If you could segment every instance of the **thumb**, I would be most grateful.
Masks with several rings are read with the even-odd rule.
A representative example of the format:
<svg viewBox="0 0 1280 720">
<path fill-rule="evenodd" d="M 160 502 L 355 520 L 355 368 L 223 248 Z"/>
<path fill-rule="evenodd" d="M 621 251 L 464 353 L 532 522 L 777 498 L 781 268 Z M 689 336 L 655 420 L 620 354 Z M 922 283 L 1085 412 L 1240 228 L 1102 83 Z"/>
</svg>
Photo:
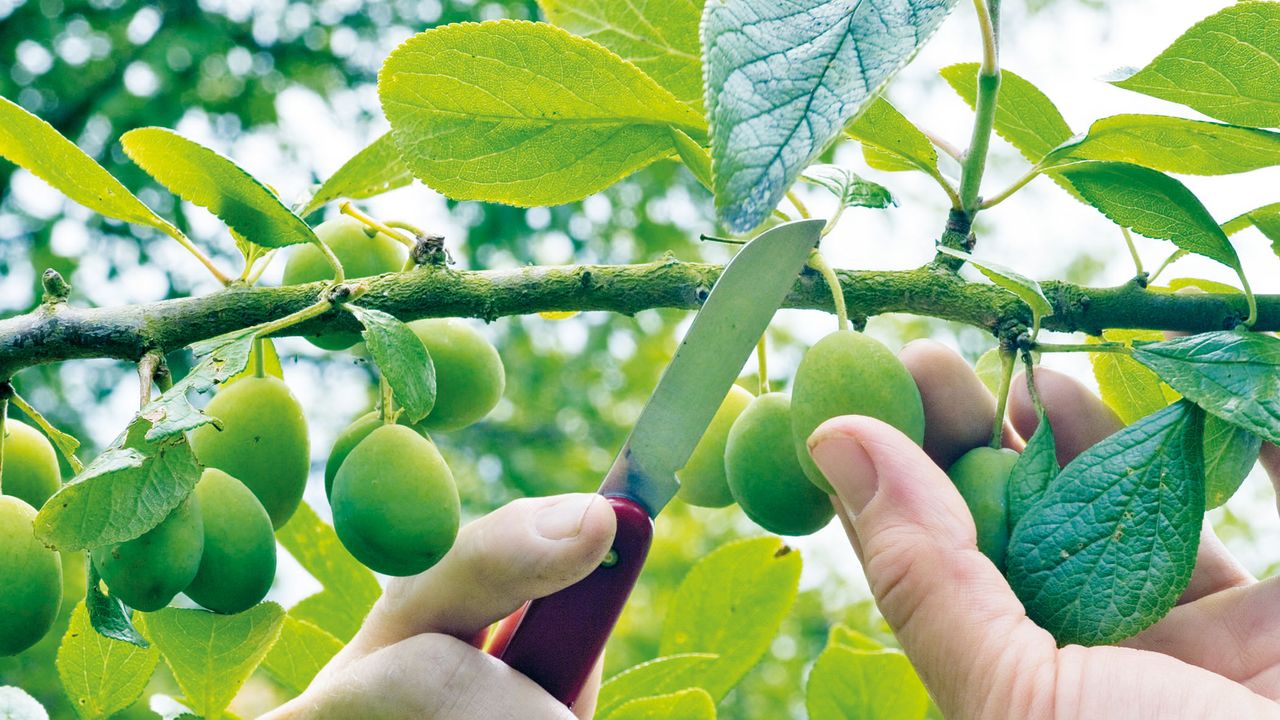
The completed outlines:
<svg viewBox="0 0 1280 720">
<path fill-rule="evenodd" d="M 517 500 L 463 527 L 452 549 L 431 569 L 417 576 L 392 580 L 353 643 L 365 651 L 390 645 L 412 636 L 427 633 L 443 633 L 472 643 L 488 626 L 512 613 L 530 599 L 549 595 L 585 577 L 600 563 L 612 544 L 616 518 L 606 499 L 596 494 L 575 494 Z"/>
<path fill-rule="evenodd" d="M 965 503 L 947 476 L 912 441 L 890 425 L 868 417 L 846 416 L 823 423 L 809 439 L 810 454 L 837 492 L 837 507 L 846 520 L 877 604 L 946 716 L 970 716 L 984 707 L 1016 708 L 1032 698 L 1038 668 L 1052 674 L 1057 647 L 1048 633 L 1034 625 L 998 569 L 977 549 L 975 525 Z"/>
</svg>

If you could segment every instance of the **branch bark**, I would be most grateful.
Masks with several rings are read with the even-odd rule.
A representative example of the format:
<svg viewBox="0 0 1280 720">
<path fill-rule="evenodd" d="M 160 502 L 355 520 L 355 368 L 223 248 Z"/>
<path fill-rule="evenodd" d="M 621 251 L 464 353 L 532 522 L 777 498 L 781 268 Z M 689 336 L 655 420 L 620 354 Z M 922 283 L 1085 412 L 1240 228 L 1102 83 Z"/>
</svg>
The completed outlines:
<svg viewBox="0 0 1280 720">
<path fill-rule="evenodd" d="M 368 289 L 357 303 L 409 320 L 425 317 L 475 317 L 490 321 L 500 317 L 548 311 L 607 311 L 629 314 L 652 308 L 696 309 L 721 273 L 722 265 L 670 261 L 629 265 L 536 266 L 511 270 L 463 271 L 427 267 L 360 280 Z M 0 320 L 0 380 L 32 365 L 84 358 L 111 358 L 136 362 L 150 351 L 169 353 L 193 342 L 280 318 L 314 303 L 325 289 L 325 282 L 279 288 L 231 287 L 208 295 L 133 306 L 82 308 L 59 302 L 43 304 L 29 313 Z M 876 314 L 902 312 L 959 322 L 983 328 L 1000 337 L 1014 337 L 1031 323 L 1028 308 L 1012 295 L 990 284 L 967 282 L 939 264 L 906 271 L 837 271 L 851 318 L 859 323 Z M 1047 330 L 1097 332 L 1107 328 L 1139 328 L 1198 332 L 1233 327 L 1247 315 L 1243 295 L 1175 295 L 1150 292 L 1133 283 L 1111 288 L 1092 288 L 1050 281 L 1043 286 L 1056 311 L 1042 323 Z M 783 307 L 833 311 L 831 296 L 820 276 L 809 270 L 800 277 Z M 289 328 L 287 334 L 306 335 L 328 330 L 359 331 L 359 325 L 346 313 L 335 311 Z M 1280 295 L 1260 296 L 1257 330 L 1280 330 Z"/>
</svg>

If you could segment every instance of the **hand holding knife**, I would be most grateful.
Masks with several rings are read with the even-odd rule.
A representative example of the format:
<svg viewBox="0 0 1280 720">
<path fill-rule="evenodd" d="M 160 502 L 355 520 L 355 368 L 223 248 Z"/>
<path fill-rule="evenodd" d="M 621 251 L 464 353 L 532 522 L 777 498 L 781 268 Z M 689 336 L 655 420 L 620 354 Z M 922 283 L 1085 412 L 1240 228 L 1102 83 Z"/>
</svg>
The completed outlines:
<svg viewBox="0 0 1280 720">
<path fill-rule="evenodd" d="M 823 220 L 804 220 L 776 226 L 746 244 L 726 267 L 696 317 L 598 491 L 607 498 L 618 519 L 613 547 L 600 566 L 580 582 L 549 596 L 534 600 L 499 625 L 486 649 L 536 682 L 563 703 L 572 706 L 604 647 L 641 570 L 652 539 L 653 520 L 680 487 L 674 473 L 685 464 L 763 332 L 789 292 L 820 236 Z"/>
</svg>

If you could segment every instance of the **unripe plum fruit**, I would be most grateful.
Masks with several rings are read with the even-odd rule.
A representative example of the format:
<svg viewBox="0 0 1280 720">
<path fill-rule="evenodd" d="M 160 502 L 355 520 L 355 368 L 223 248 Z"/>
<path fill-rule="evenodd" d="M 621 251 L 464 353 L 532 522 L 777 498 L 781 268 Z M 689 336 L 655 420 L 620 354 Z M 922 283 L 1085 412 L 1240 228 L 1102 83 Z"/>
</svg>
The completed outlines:
<svg viewBox="0 0 1280 720">
<path fill-rule="evenodd" d="M 3 494 L 18 498 L 35 508 L 39 509 L 60 486 L 61 477 L 56 453 L 51 443 L 42 432 L 18 420 L 10 418 L 4 424 L 3 480 L 0 484 Z"/>
<path fill-rule="evenodd" d="M 968 451 L 946 471 L 969 508 L 975 522 L 978 548 L 1002 570 L 1005 566 L 1005 556 L 1009 538 L 1007 493 L 1010 474 L 1020 454 L 1012 450 L 981 447 Z"/>
<path fill-rule="evenodd" d="M 138 537 L 128 541 L 100 547 L 91 551 L 91 560 L 112 595 L 131 607 L 146 612 L 156 611 L 168 605 L 171 600 L 190 585 L 199 568 L 204 548 L 204 527 L 199 503 L 194 493 L 157 526 Z"/>
<path fill-rule="evenodd" d="M 274 527 L 281 527 L 294 512 L 301 500 L 310 468 L 309 438 L 302 408 L 282 380 L 269 376 L 241 380 L 220 390 L 206 408 L 206 413 L 222 422 L 222 430 L 209 423 L 197 428 L 191 434 L 191 446 L 202 465 L 220 469 L 245 484 L 258 498 L 270 516 Z"/>
<path fill-rule="evenodd" d="M 383 233 L 373 234 L 363 223 L 349 216 L 343 215 L 322 223 L 315 228 L 315 233 L 333 252 L 342 264 L 347 279 L 361 278 L 402 270 L 408 257 L 408 250 L 405 245 Z M 312 243 L 294 246 L 284 268 L 283 285 L 295 285 L 333 279 L 334 271 L 322 251 Z M 359 333 L 335 332 L 305 338 L 313 344 L 326 350 L 342 350 L 350 347 L 360 340 Z"/>
<path fill-rule="evenodd" d="M 336 476 L 331 501 L 335 529 L 344 546 L 364 565 L 383 574 L 401 576 L 414 575 L 432 567 L 451 547 L 458 531 L 460 511 L 457 489 L 450 469 L 434 445 L 412 429 L 398 425 L 384 425 L 375 429 L 350 452 Z"/>
<path fill-rule="evenodd" d="M 460 429 L 485 417 L 499 402 L 505 388 L 505 369 L 496 348 L 470 325 L 458 319 L 428 319 L 411 322 L 410 326 L 429 351 L 435 371 L 437 392 L 434 408 L 419 424 L 420 428 L 431 431 L 446 431 Z"/>
<path fill-rule="evenodd" d="M 333 482 L 342 464 L 353 449 L 374 430 L 383 425 L 383 420 L 380 412 L 375 410 L 362 415 L 345 428 L 336 438 L 327 460 L 324 473 L 326 497 L 332 498 Z M 403 412 L 397 420 L 397 424 L 410 426 Z M 424 437 L 430 438 L 423 433 Z"/>
<path fill-rule="evenodd" d="M 256 496 L 239 480 L 216 468 L 205 468 L 195 492 L 203 520 L 203 550 L 197 573 L 184 592 L 191 600 L 212 611 L 225 614 L 239 613 L 252 607 L 263 599 L 271 587 L 276 572 L 276 545 L 270 518 Z"/>
<path fill-rule="evenodd" d="M 875 339 L 856 331 L 842 330 L 827 335 L 807 351 L 796 372 L 792 392 L 792 428 L 795 451 L 808 478 L 822 491 L 832 495 L 834 490 L 808 454 L 807 441 L 815 429 L 828 419 L 846 415 L 861 415 L 873 417 L 894 426 L 918 444 L 924 441 L 924 414 L 919 390 L 908 370 L 889 349 Z"/>
<path fill-rule="evenodd" d="M 808 535 L 824 527 L 835 514 L 829 496 L 809 481 L 800 464 L 791 435 L 791 399 L 787 394 L 774 392 L 754 398 L 733 424 L 728 436 L 724 458 L 729 488 L 733 497 L 749 518 L 766 530 L 783 535 Z"/>
<path fill-rule="evenodd" d="M 725 448 L 730 429 L 754 397 L 748 390 L 735 384 L 730 389 L 684 467 L 675 474 L 681 483 L 677 496 L 691 505 L 714 508 L 729 506 L 734 499 L 730 491 L 725 469 Z"/>
<path fill-rule="evenodd" d="M 46 547 L 35 538 L 33 528 L 36 510 L 18 497 L 0 496 L 0 656 L 15 655 L 31 647 L 47 634 L 58 614 L 62 599 L 63 586 L 61 561 L 58 553 Z"/>
</svg>

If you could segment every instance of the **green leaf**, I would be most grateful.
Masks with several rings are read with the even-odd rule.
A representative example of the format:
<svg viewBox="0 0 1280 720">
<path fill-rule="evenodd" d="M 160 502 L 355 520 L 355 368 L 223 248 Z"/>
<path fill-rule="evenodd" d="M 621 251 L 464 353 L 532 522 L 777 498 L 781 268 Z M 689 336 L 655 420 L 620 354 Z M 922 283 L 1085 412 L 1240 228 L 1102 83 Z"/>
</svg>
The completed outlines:
<svg viewBox="0 0 1280 720">
<path fill-rule="evenodd" d="M 298 215 L 304 217 L 336 199 L 345 198 L 354 200 L 372 197 L 410 184 L 413 179 L 412 173 L 401 159 L 391 134 L 386 133 L 352 157 L 320 186 L 310 200 L 298 211 Z"/>
<path fill-rule="evenodd" d="M 49 720 L 49 715 L 42 705 L 24 690 L 13 686 L 0 686 L 0 720 Z"/>
<path fill-rule="evenodd" d="M 285 688 L 296 694 L 302 693 L 318 673 L 343 647 L 343 643 L 331 634 L 310 623 L 287 614 L 284 618 L 279 637 L 263 660 L 262 667 Z"/>
<path fill-rule="evenodd" d="M 897 205 L 897 201 L 888 189 L 879 184 L 865 179 L 848 169 L 840 166 L 827 164 L 817 164 L 811 166 L 801 175 L 801 179 L 825 189 L 834 195 L 843 207 L 866 207 L 876 209 L 882 209 Z"/>
<path fill-rule="evenodd" d="M 1204 452 L 1206 499 L 1206 510 L 1221 506 L 1235 494 L 1258 460 L 1262 439 L 1257 435 L 1210 414 L 1205 420 L 1204 439 Z"/>
<path fill-rule="evenodd" d="M 82 471 L 59 489 L 42 508 L 35 521 L 35 533 L 42 541 L 62 551 L 84 550 L 111 543 L 123 542 L 139 536 L 157 525 L 188 496 L 198 480 L 201 469 L 184 435 L 177 435 L 156 443 L 143 442 L 141 436 L 150 425 L 144 420 L 136 420 L 126 432 Z"/>
<path fill-rule="evenodd" d="M 702 26 L 708 116 L 710 121 L 717 211 L 730 229 L 745 233 L 766 219 L 801 173 L 877 95 L 884 85 L 904 66 L 933 33 L 956 4 L 955 0 L 889 0 L 873 3 L 856 0 L 805 0 L 784 4 L 769 0 L 720 0 L 706 5 Z"/>
<path fill-rule="evenodd" d="M 1007 487 L 1008 522 L 1011 530 L 1042 497 L 1047 489 L 1060 472 L 1056 454 L 1056 443 L 1050 422 L 1046 414 L 1038 409 L 1038 425 L 1012 468 Z"/>
<path fill-rule="evenodd" d="M 711 697 L 705 690 L 698 688 L 691 688 L 673 694 L 648 697 L 630 701 L 605 717 L 609 720 L 714 720 L 716 716 L 716 707 Z"/>
<path fill-rule="evenodd" d="M 1273 2 L 1239 2 L 1193 26 L 1142 70 L 1125 72 L 1111 82 L 1118 87 L 1185 105 L 1216 119 L 1233 124 L 1254 127 L 1280 127 L 1280 5 Z"/>
<path fill-rule="evenodd" d="M 614 0 L 539 0 L 539 4 L 550 22 L 580 36 L 597 42 L 632 63 L 700 115 L 702 114 L 704 86 L 698 33 L 703 10 L 703 0 L 679 0 L 672 2 L 644 3 L 618 2 Z"/>
<path fill-rule="evenodd" d="M 928 707 L 928 695 L 911 664 L 901 652 L 890 650 L 860 650 L 838 645 L 829 645 L 818 657 L 810 673 L 806 691 L 806 706 L 810 718 L 829 720 L 861 720 L 865 718 L 923 719 Z"/>
<path fill-rule="evenodd" d="M 1129 424 L 1168 405 L 1171 399 L 1166 396 L 1159 376 L 1126 354 L 1114 352 L 1093 352 L 1089 357 L 1102 400 L 1112 409 L 1124 424 Z M 1092 337 L 1088 338 L 1088 343 L 1095 344 L 1102 341 L 1123 343 L 1130 346 L 1135 341 L 1149 342 L 1162 340 L 1164 336 L 1159 331 L 1114 329 L 1105 331 L 1100 339 Z"/>
<path fill-rule="evenodd" d="M 341 544 L 333 528 L 324 522 L 308 504 L 302 503 L 288 522 L 276 532 L 277 540 L 304 569 L 323 586 L 324 590 L 301 601 L 289 612 L 292 617 L 309 622 L 345 642 L 351 639 L 382 592 L 374 573 L 357 561 Z"/>
<path fill-rule="evenodd" d="M 415 35 L 390 54 L 380 73 L 379 94 L 402 157 L 420 180 L 453 199 L 498 202 L 521 206 L 552 205 L 579 200 L 674 152 L 669 125 L 701 133 L 704 119 L 631 64 L 596 43 L 547 24 L 505 20 L 447 25 Z"/>
<path fill-rule="evenodd" d="M 1117 224 L 1150 238 L 1168 240 L 1184 250 L 1210 258 L 1240 272 L 1240 261 L 1228 238 L 1197 197 L 1180 182 L 1157 171 L 1130 164 L 1102 162 L 1085 162 L 1057 169 L 1084 199 Z"/>
<path fill-rule="evenodd" d="M 1150 626 L 1170 610 L 1188 584 L 1195 561 L 1204 509 L 1202 444 L 1203 413 L 1185 400 L 1163 409 L 1123 429 L 1076 457 L 1050 484 L 1042 498 L 1025 513 L 1013 529 L 1008 552 L 1008 579 L 1032 619 L 1053 634 L 1060 644 L 1113 644 Z"/>
<path fill-rule="evenodd" d="M 1246 212 L 1229 221 L 1222 226 L 1224 232 L 1228 235 L 1232 235 L 1250 226 L 1256 227 L 1267 239 L 1271 241 L 1273 250 L 1277 256 L 1280 256 L 1280 203 L 1275 203 Z"/>
<path fill-rule="evenodd" d="M 121 144 L 130 159 L 167 188 L 189 202 L 208 209 L 229 227 L 257 245 L 274 248 L 317 241 L 310 228 L 284 205 L 272 191 L 229 159 L 168 129 L 149 127 L 132 130 L 121 137 Z"/>
<path fill-rule="evenodd" d="M 879 651 L 885 649 L 883 645 L 866 635 L 843 624 L 837 624 L 831 628 L 828 640 L 828 645 L 845 647 L 853 650 L 872 651 Z"/>
<path fill-rule="evenodd" d="M 234 333 L 227 343 L 209 353 L 180 380 L 141 410 L 138 416 L 152 424 L 144 436 L 148 442 L 162 441 L 209 423 L 219 422 L 191 404 L 189 395 L 193 392 L 206 393 L 216 385 L 228 382 L 247 367 L 252 350 L 257 326 Z"/>
<path fill-rule="evenodd" d="M 178 231 L 144 204 L 100 165 L 46 122 L 5 98 L 0 97 L 0 155 L 42 179 L 74 201 L 102 215 L 129 223 L 156 228 L 171 235 Z"/>
<path fill-rule="evenodd" d="M 1072 137 L 1072 131 L 1054 103 L 1032 83 L 1008 69 L 1002 68 L 1000 89 L 997 101 L 994 129 L 1029 161 L 1036 165 L 1054 149 Z M 976 107 L 978 63 L 962 63 L 943 68 L 940 73 L 946 81 L 972 108 Z"/>
<path fill-rule="evenodd" d="M 1003 375 L 1003 366 L 1002 353 L 999 347 L 990 349 L 982 354 L 975 363 L 974 368 L 975 373 L 993 396 L 998 394 Z"/>
<path fill-rule="evenodd" d="M 681 160 L 698 181 L 708 189 L 713 189 L 713 180 L 711 163 L 709 151 L 690 137 L 687 133 L 675 128 L 671 128 L 674 145 Z"/>
<path fill-rule="evenodd" d="M 1129 163 L 1169 173 L 1196 175 L 1223 175 L 1247 172 L 1280 164 L 1280 134 L 1261 130 L 1167 116 L 1129 114 L 1109 117 L 1096 121 L 1085 136 L 1079 140 L 1062 146 L 1049 155 L 1053 159 L 1069 158 Z"/>
<path fill-rule="evenodd" d="M 390 386 L 394 397 L 412 422 L 418 422 L 432 410 L 436 397 L 436 378 L 434 366 L 426 346 L 405 323 L 386 313 L 352 304 L 343 305 L 364 327 L 362 334 L 369 352 L 380 371 Z"/>
<path fill-rule="evenodd" d="M 701 672 L 699 685 L 719 701 L 767 650 L 796 597 L 801 566 L 800 556 L 774 536 L 730 543 L 718 549 L 695 564 L 678 589 L 667 613 L 659 649 L 660 654 L 711 653 L 720 655 L 714 666 Z"/>
<path fill-rule="evenodd" d="M 701 675 L 714 668 L 719 655 L 702 653 L 691 653 L 664 657 L 636 665 L 623 671 L 603 683 L 597 699 L 597 717 L 607 718 L 613 710 L 632 700 L 657 694 L 667 694 L 698 686 Z"/>
<path fill-rule="evenodd" d="M 236 615 L 221 615 L 200 610 L 168 608 L 147 615 L 147 629 L 154 643 L 158 646 L 184 695 L 185 703 L 205 720 L 218 720 L 245 682 L 261 662 L 280 633 L 285 613 L 280 606 L 268 601 Z"/>
<path fill-rule="evenodd" d="M 1280 442 L 1280 339 L 1266 334 L 1237 331 L 1221 331 L 1171 339 L 1163 342 L 1134 346 L 1133 359 L 1152 369 L 1175 390 L 1210 413 L 1226 421 L 1251 431 L 1272 442 Z"/>
<path fill-rule="evenodd" d="M 105 594 L 102 590 L 100 577 L 92 562 L 86 562 L 87 574 L 85 606 L 89 624 L 100 636 L 144 649 L 149 648 L 150 644 L 135 627 L 132 621 L 132 610 L 116 597 Z"/>
<path fill-rule="evenodd" d="M 864 154 L 872 168 L 887 171 L 919 170 L 933 175 L 937 174 L 938 155 L 932 143 L 925 134 L 882 97 L 877 97 L 857 119 L 847 129 L 848 135 L 874 151 Z"/>
<path fill-rule="evenodd" d="M 56 660 L 58 675 L 74 709 L 80 717 L 90 720 L 108 717 L 126 708 L 141 696 L 148 683 L 159 660 L 159 651 L 154 647 L 145 649 L 99 635 L 91 625 L 84 603 L 80 603 L 73 610 L 68 628 L 61 641 Z"/>
<path fill-rule="evenodd" d="M 1027 304 L 1033 316 L 1033 338 L 1038 332 L 1042 318 L 1052 315 L 1054 311 L 1053 305 L 1044 294 L 1038 282 L 1022 275 L 1011 269 L 997 263 L 979 259 L 966 252 L 939 245 L 938 252 L 961 259 L 972 265 L 995 284 L 1013 294 Z"/>
</svg>

